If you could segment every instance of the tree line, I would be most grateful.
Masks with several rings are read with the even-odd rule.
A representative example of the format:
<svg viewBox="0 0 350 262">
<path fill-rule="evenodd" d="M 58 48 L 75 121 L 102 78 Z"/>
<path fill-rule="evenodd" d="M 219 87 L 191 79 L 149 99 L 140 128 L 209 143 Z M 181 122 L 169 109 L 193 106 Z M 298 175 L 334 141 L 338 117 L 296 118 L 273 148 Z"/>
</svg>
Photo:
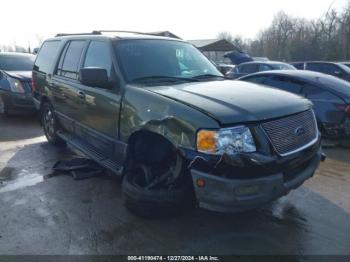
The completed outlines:
<svg viewBox="0 0 350 262">
<path fill-rule="evenodd" d="M 227 40 L 231 42 L 237 47 L 252 56 L 267 57 L 272 60 L 287 61 L 326 60 L 335 61 L 350 60 L 350 0 L 341 12 L 333 9 L 328 10 L 325 15 L 318 19 L 312 20 L 290 16 L 282 11 L 276 14 L 270 26 L 259 33 L 256 39 L 244 39 L 240 36 L 232 36 L 230 33 L 222 32 L 218 34 L 218 38 Z"/>
</svg>

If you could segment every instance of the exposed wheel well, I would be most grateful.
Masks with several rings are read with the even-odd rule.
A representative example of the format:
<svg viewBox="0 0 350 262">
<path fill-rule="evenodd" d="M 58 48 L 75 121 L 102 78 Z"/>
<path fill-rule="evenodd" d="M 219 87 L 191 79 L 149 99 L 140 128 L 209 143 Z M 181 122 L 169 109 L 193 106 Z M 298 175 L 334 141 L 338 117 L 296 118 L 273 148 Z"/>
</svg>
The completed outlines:
<svg viewBox="0 0 350 262">
<path fill-rule="evenodd" d="M 48 97 L 44 96 L 41 98 L 40 108 L 41 106 L 42 108 L 43 104 L 47 103 L 51 103 Z"/>
<path fill-rule="evenodd" d="M 153 165 L 166 162 L 173 156 L 175 155 L 177 151 L 175 146 L 169 140 L 162 136 L 156 133 L 150 131 L 144 130 L 140 130 L 135 133 L 129 138 L 128 147 L 128 159 L 140 163 L 145 163 L 143 164 Z"/>
</svg>

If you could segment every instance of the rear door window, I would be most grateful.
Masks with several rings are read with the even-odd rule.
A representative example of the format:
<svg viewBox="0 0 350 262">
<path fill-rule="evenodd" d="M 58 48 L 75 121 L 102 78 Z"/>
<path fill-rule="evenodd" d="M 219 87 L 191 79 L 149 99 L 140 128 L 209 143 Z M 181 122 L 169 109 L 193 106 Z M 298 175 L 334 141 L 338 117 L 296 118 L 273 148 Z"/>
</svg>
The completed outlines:
<svg viewBox="0 0 350 262">
<path fill-rule="evenodd" d="M 269 65 L 265 64 L 260 64 L 259 67 L 259 71 L 265 71 L 272 70 L 272 69 Z"/>
<path fill-rule="evenodd" d="M 300 70 L 304 70 L 304 63 L 294 63 L 292 64 L 296 69 Z"/>
<path fill-rule="evenodd" d="M 109 77 L 112 67 L 112 60 L 110 51 L 110 47 L 108 42 L 98 41 L 91 41 L 88 48 L 85 59 L 84 63 L 84 67 L 96 67 L 106 69 Z"/>
<path fill-rule="evenodd" d="M 299 81 L 294 80 L 287 77 L 279 76 L 273 76 L 266 81 L 265 84 L 293 93 L 298 94 L 300 93 L 303 86 L 303 83 Z"/>
<path fill-rule="evenodd" d="M 40 49 L 35 62 L 34 66 L 34 70 L 37 71 L 45 73 L 49 73 L 52 67 L 58 53 L 58 50 L 60 42 L 59 40 L 55 41 L 47 41 L 43 43 Z"/>
<path fill-rule="evenodd" d="M 309 70 L 313 71 L 322 72 L 322 65 L 318 63 L 308 63 L 306 69 Z"/>
<path fill-rule="evenodd" d="M 319 72 L 332 75 L 336 75 L 337 72 L 341 71 L 341 69 L 335 65 L 331 64 L 325 64 L 327 63 L 321 64 L 323 63 L 309 63 L 307 69 Z"/>
<path fill-rule="evenodd" d="M 67 44 L 63 52 L 62 52 L 60 60 L 57 71 L 57 74 L 62 76 L 74 79 L 78 79 L 78 72 L 79 70 L 82 53 L 86 42 L 85 40 L 78 40 L 76 41 L 72 41 L 68 43 Z"/>
</svg>

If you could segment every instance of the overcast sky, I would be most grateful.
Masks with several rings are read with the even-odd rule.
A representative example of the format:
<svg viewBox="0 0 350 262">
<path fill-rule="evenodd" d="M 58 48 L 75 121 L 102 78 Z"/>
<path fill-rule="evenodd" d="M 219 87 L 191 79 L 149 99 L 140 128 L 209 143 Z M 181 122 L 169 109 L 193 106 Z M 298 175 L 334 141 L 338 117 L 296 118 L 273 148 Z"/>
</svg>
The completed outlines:
<svg viewBox="0 0 350 262">
<path fill-rule="evenodd" d="M 16 44 L 37 46 L 37 37 L 48 38 L 60 32 L 88 32 L 94 29 L 112 29 L 142 31 L 146 32 L 168 30 L 185 39 L 204 39 L 215 38 L 220 31 L 225 31 L 248 38 L 252 38 L 261 30 L 267 27 L 276 13 L 281 10 L 291 15 L 312 19 L 322 16 L 330 6 L 340 9 L 348 0 L 214 0 L 95 0 L 8 0 L 0 0 L 1 11 L 0 18 L 0 44 Z"/>
</svg>

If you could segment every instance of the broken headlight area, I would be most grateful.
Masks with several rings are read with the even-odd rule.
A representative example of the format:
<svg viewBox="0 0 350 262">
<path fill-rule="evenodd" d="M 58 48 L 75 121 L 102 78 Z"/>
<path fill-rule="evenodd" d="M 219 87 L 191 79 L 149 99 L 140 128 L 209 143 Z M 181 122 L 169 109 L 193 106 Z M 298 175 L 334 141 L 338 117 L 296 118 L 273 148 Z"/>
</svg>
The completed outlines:
<svg viewBox="0 0 350 262">
<path fill-rule="evenodd" d="M 256 146 L 252 135 L 250 130 L 247 126 L 239 126 L 228 128 L 224 128 L 217 130 L 200 130 L 197 134 L 197 150 L 204 153 L 218 155 L 234 155 L 240 153 L 251 153 L 256 151 Z"/>
</svg>

